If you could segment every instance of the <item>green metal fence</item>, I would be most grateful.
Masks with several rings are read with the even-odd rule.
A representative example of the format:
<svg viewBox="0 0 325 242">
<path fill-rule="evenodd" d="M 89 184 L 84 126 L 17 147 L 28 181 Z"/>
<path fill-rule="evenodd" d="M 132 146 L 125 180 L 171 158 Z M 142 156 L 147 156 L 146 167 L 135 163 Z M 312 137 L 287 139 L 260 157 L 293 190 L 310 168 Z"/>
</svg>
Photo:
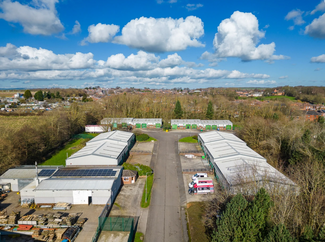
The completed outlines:
<svg viewBox="0 0 325 242">
<path fill-rule="evenodd" d="M 134 218 L 132 217 L 108 217 L 105 221 L 102 228 L 103 231 L 131 231 L 132 228 L 133 230 L 133 226 Z"/>
</svg>

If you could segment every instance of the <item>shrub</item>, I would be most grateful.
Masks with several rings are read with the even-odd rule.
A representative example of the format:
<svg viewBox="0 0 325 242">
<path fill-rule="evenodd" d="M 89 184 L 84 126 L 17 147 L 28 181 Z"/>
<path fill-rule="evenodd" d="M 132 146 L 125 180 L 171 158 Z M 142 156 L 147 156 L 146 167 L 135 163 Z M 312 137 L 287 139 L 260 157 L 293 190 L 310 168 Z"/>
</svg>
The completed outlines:
<svg viewBox="0 0 325 242">
<path fill-rule="evenodd" d="M 136 140 L 139 141 L 145 141 L 149 139 L 149 136 L 146 134 L 140 134 L 136 136 Z"/>
<path fill-rule="evenodd" d="M 191 137 L 194 138 L 192 139 L 198 140 L 198 135 L 195 135 Z"/>
</svg>

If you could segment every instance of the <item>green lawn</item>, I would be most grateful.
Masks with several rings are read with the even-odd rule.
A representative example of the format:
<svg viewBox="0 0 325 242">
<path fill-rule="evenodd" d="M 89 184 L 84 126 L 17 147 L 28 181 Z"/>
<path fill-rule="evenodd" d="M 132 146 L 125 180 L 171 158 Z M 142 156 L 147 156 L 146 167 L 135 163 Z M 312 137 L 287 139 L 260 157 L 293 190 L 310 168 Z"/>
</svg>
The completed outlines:
<svg viewBox="0 0 325 242">
<path fill-rule="evenodd" d="M 136 232 L 134 242 L 143 242 L 143 239 L 140 238 L 144 238 L 144 237 L 143 233 L 139 232 Z"/>
<path fill-rule="evenodd" d="M 188 226 L 190 234 L 191 242 L 207 242 L 209 241 L 205 233 L 205 229 L 202 217 L 204 213 L 204 202 L 192 202 L 194 203 L 190 203 L 190 207 L 187 209 L 187 213 L 189 225 Z"/>
<path fill-rule="evenodd" d="M 123 163 L 122 165 L 125 170 L 130 170 L 137 171 L 139 176 L 144 176 L 149 173 L 151 174 L 152 173 L 152 169 L 148 166 L 140 164 L 137 164 L 133 165 L 129 163 Z"/>
<path fill-rule="evenodd" d="M 146 190 L 146 184 L 144 187 L 143 194 L 141 202 L 141 207 L 143 208 L 147 208 L 150 204 L 151 197 L 151 193 L 154 177 L 153 173 L 152 175 L 148 176 L 147 179 L 147 193 Z M 146 198 L 147 195 L 147 202 L 145 202 Z"/>
<path fill-rule="evenodd" d="M 69 157 L 76 152 L 85 146 L 85 143 L 90 139 L 98 135 L 96 134 L 91 134 L 83 133 L 75 136 L 67 143 L 63 149 L 55 153 L 51 158 L 47 160 L 43 163 L 40 165 L 54 165 L 52 166 L 61 165 L 65 165 L 65 161 L 67 158 L 67 153 Z"/>
<path fill-rule="evenodd" d="M 185 137 L 180 139 L 179 142 L 192 143 L 197 143 L 198 141 L 196 136 L 196 140 L 192 135 L 191 137 Z"/>
<path fill-rule="evenodd" d="M 156 141 L 158 140 L 152 137 L 148 137 L 150 138 L 145 141 L 139 141 L 142 142 L 147 142 Z"/>
</svg>

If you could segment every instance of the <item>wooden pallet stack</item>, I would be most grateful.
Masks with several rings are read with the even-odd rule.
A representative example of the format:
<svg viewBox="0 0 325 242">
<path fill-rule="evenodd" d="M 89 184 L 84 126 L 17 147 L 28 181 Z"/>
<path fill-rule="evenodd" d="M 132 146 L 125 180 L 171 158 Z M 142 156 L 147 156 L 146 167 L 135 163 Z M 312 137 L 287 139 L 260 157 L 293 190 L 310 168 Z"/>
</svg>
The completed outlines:
<svg viewBox="0 0 325 242">
<path fill-rule="evenodd" d="M 14 212 L 14 211 L 10 213 L 8 221 L 8 224 L 17 224 L 18 219 L 20 216 L 20 212 Z"/>
<path fill-rule="evenodd" d="M 8 224 L 8 216 L 6 210 L 2 211 L 0 213 L 0 224 Z"/>
</svg>

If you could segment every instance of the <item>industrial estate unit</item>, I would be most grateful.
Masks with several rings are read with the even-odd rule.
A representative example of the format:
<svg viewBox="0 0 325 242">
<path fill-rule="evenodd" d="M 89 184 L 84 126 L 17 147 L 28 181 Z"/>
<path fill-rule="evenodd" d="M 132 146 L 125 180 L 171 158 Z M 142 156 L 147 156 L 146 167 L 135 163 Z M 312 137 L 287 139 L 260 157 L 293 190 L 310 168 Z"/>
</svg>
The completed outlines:
<svg viewBox="0 0 325 242">
<path fill-rule="evenodd" d="M 207 159 L 214 170 L 217 179 L 225 189 L 234 194 L 239 192 L 241 193 L 254 194 L 261 186 L 271 191 L 276 189 L 279 190 L 298 189 L 295 183 L 288 178 L 269 164 L 268 164 L 266 159 L 247 146 L 245 142 L 240 139 L 233 134 L 215 131 L 208 132 L 199 134 L 198 141 L 203 149 Z"/>
<path fill-rule="evenodd" d="M 210 120 L 190 119 L 172 119 L 171 122 L 171 128 L 174 129 L 189 129 L 208 130 L 230 130 L 233 128 L 233 124 L 231 121 L 227 120 Z"/>
<path fill-rule="evenodd" d="M 135 136 L 133 133 L 120 131 L 113 131 L 98 135 L 97 137 L 86 143 L 86 146 L 71 156 L 66 161 L 66 167 L 29 166 L 13 168 L 5 172 L 0 178 L 0 183 L 11 187 L 11 191 L 20 191 L 21 201 L 22 204 L 26 203 L 45 204 L 63 202 L 74 204 L 106 204 L 114 200 L 122 184 L 122 172 L 123 168 L 119 165 L 125 162 L 135 142 Z"/>
</svg>

